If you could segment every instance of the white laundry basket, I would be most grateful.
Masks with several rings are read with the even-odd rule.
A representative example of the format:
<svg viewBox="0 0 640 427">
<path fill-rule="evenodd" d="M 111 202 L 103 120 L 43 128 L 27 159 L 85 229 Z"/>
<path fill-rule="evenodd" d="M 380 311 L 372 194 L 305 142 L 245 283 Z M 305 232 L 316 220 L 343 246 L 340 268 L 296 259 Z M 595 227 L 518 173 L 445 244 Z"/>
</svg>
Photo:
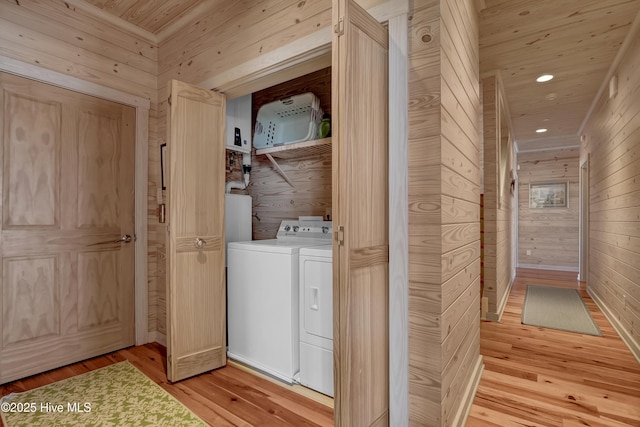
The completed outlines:
<svg viewBox="0 0 640 427">
<path fill-rule="evenodd" d="M 323 114 L 319 104 L 319 98 L 310 92 L 293 96 L 263 105 L 259 110 L 257 116 L 253 139 L 253 146 L 258 149 L 316 139 L 318 127 Z"/>
</svg>

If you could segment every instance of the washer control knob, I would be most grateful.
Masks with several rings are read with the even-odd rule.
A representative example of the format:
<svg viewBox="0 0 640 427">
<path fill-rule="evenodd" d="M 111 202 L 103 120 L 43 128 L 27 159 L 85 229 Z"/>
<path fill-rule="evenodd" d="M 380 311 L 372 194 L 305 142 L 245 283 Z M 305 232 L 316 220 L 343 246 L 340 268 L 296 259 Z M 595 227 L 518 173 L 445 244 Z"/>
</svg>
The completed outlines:
<svg viewBox="0 0 640 427">
<path fill-rule="evenodd" d="M 285 225 L 284 230 L 287 232 L 291 230 L 291 226 L 289 225 Z"/>
<path fill-rule="evenodd" d="M 299 228 L 299 226 L 295 225 L 293 227 L 293 231 L 296 232 L 298 232 Z"/>
<path fill-rule="evenodd" d="M 327 226 L 322 226 L 322 232 L 323 234 L 327 234 L 329 229 Z"/>
</svg>

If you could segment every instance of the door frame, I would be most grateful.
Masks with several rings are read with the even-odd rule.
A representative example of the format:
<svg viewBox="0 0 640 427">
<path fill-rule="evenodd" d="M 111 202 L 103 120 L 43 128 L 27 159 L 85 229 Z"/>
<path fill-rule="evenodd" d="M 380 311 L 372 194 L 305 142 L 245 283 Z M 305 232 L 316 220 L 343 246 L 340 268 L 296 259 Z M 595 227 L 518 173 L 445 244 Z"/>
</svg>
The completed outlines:
<svg viewBox="0 0 640 427">
<path fill-rule="evenodd" d="M 579 269 L 578 280 L 582 282 L 587 282 L 589 277 L 588 273 L 589 259 L 589 154 L 580 166 L 579 183 L 579 197 L 580 201 L 579 220 Z"/>
<path fill-rule="evenodd" d="M 147 279 L 147 208 L 148 160 L 148 129 L 150 100 L 107 87 L 72 76 L 64 74 L 38 66 L 0 55 L 0 71 L 92 96 L 136 108 L 135 165 L 135 181 L 134 186 L 135 196 L 135 244 L 134 303 L 135 341 L 136 345 L 146 344 L 148 340 L 148 302 Z"/>
<path fill-rule="evenodd" d="M 405 426 L 409 425 L 409 413 L 408 332 L 409 328 L 408 311 L 409 277 L 408 266 L 408 34 L 409 0 L 388 0 L 367 10 L 377 21 L 388 24 L 389 38 L 389 257 L 389 401 L 390 426 Z M 230 100 L 289 80 L 331 65 L 332 26 L 329 26 L 207 79 L 195 84 L 200 87 L 220 91 Z"/>
</svg>

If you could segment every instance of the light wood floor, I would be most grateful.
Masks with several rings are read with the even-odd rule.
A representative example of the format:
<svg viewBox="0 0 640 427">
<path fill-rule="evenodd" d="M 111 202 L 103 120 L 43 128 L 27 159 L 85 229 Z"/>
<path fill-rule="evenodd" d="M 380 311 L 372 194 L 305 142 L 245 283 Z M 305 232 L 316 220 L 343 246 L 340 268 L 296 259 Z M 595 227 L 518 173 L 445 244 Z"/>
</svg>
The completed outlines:
<svg viewBox="0 0 640 427">
<path fill-rule="evenodd" d="M 485 322 L 481 323 L 481 352 L 484 357 L 485 367 L 467 426 L 563 426 L 640 426 L 640 365 L 607 320 L 587 294 L 583 284 L 576 280 L 576 273 L 552 272 L 519 268 L 501 323 Z M 527 283 L 580 289 L 589 311 L 605 336 L 597 337 L 522 325 L 520 321 Z"/>
<path fill-rule="evenodd" d="M 165 348 L 156 343 L 133 347 L 0 386 L 0 397 L 15 391 L 16 393 L 41 386 L 118 362 L 128 360 L 148 376 L 212 426 L 296 426 L 333 426 L 333 409 L 327 406 L 305 397 L 279 385 L 229 365 L 224 368 L 173 384 L 168 383 L 166 379 Z"/>
<path fill-rule="evenodd" d="M 485 368 L 471 412 L 467 426 L 563 426 L 640 426 L 640 366 L 606 319 L 576 280 L 576 274 L 520 269 L 501 323 L 483 322 L 481 326 L 481 352 L 484 356 Z M 0 396 L 37 387 L 127 359 L 212 426 L 333 426 L 333 409 L 301 396 L 285 388 L 231 366 L 174 384 L 167 384 L 164 347 L 154 344 L 131 348 L 0 386 Z M 520 318 L 527 283 L 575 288 L 580 289 L 590 311 L 605 336 L 596 337 L 521 325 Z"/>
</svg>

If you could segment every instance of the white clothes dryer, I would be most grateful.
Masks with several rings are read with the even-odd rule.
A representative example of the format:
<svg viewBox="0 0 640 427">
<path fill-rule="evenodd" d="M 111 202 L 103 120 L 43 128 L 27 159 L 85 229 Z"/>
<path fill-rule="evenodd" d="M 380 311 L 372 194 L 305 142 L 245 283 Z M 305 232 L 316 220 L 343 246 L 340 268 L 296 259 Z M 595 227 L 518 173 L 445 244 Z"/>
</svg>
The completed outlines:
<svg viewBox="0 0 640 427">
<path fill-rule="evenodd" d="M 325 245 L 305 248 L 301 249 L 299 254 L 300 292 L 300 369 L 299 382 L 305 386 L 330 396 L 334 397 L 333 356 L 333 294 L 332 245 Z"/>
</svg>

